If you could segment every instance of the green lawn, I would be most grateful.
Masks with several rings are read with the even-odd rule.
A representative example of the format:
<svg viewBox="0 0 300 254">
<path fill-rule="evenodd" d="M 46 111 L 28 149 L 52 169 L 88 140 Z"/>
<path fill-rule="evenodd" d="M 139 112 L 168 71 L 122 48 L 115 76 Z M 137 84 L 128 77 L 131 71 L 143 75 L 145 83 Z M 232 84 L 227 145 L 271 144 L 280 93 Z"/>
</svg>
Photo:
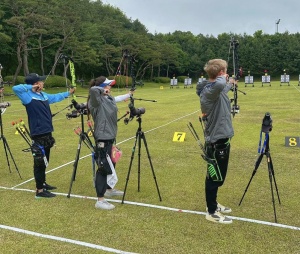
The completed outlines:
<svg viewBox="0 0 300 254">
<path fill-rule="evenodd" d="M 73 164 L 78 147 L 79 138 L 72 130 L 81 125 L 81 118 L 66 119 L 67 109 L 57 114 L 53 119 L 56 145 L 51 151 L 51 160 L 48 168 L 47 182 L 58 187 L 56 198 L 48 200 L 35 200 L 34 195 L 35 184 L 33 178 L 31 153 L 21 151 L 29 147 L 10 123 L 23 119 L 28 127 L 25 109 L 16 96 L 5 96 L 5 101 L 10 101 L 11 105 L 2 116 L 4 134 L 22 177 L 20 178 L 11 160 L 11 173 L 7 165 L 3 144 L 0 144 L 0 245 L 1 253 L 107 253 L 111 251 L 117 253 L 127 252 L 142 253 L 300 253 L 299 181 L 300 177 L 299 147 L 285 147 L 285 137 L 299 137 L 300 117 L 300 88 L 297 80 L 281 87 L 278 82 L 272 82 L 272 86 L 262 86 L 259 81 L 253 86 L 244 87 L 243 83 L 238 87 L 248 95 L 238 94 L 239 113 L 233 119 L 235 134 L 233 140 L 228 175 L 224 186 L 220 188 L 218 202 L 232 208 L 233 223 L 229 225 L 222 225 L 209 222 L 204 217 L 205 207 L 204 182 L 206 171 L 205 163 L 200 156 L 200 149 L 187 126 L 188 122 L 192 122 L 202 139 L 202 131 L 198 120 L 200 104 L 194 88 L 184 89 L 182 83 L 179 88 L 170 89 L 168 84 L 145 84 L 143 88 L 138 88 L 133 96 L 137 99 L 157 100 L 157 102 L 134 100 L 137 108 L 144 107 L 147 111 L 142 116 L 142 126 L 147 142 L 162 201 L 160 201 L 144 144 L 141 147 L 140 183 L 138 180 L 138 149 L 136 149 L 131 170 L 124 204 L 120 203 L 121 198 L 111 200 L 117 209 L 110 211 L 95 210 L 94 206 L 96 194 L 92 182 L 92 162 L 89 149 L 83 144 L 80 151 L 80 158 L 71 191 L 71 198 L 65 197 L 70 189 Z M 256 160 L 262 120 L 266 112 L 270 112 L 273 120 L 273 129 L 270 133 L 270 148 L 281 205 L 279 204 L 273 181 L 273 191 L 278 224 L 274 223 L 274 212 L 267 163 L 265 155 L 252 181 L 241 205 L 239 203 L 252 174 Z M 135 118 L 126 125 L 122 119 L 118 125 L 119 129 L 117 142 L 124 153 L 117 167 L 119 181 L 117 187 L 124 190 L 138 125 Z M 56 113 L 72 102 L 66 100 L 52 106 L 52 112 Z M 173 142 L 174 132 L 186 132 L 185 142 Z M 85 102 L 86 98 L 78 97 L 87 95 L 87 89 L 77 88 L 77 102 Z M 128 103 L 122 102 L 118 104 L 120 118 L 128 109 Z M 126 90 L 114 89 L 114 95 L 122 94 Z M 43 234 L 62 238 L 52 239 L 41 237 Z M 65 90 L 56 88 L 46 92 L 53 93 Z M 4 226 L 25 230 L 18 232 Z M 113 250 L 99 250 L 99 245 Z M 84 115 L 84 129 L 88 129 Z M 28 234 L 28 230 L 42 235 Z M 6 93 L 10 93 L 10 88 L 6 86 Z M 77 241 L 73 244 L 69 239 Z"/>
</svg>

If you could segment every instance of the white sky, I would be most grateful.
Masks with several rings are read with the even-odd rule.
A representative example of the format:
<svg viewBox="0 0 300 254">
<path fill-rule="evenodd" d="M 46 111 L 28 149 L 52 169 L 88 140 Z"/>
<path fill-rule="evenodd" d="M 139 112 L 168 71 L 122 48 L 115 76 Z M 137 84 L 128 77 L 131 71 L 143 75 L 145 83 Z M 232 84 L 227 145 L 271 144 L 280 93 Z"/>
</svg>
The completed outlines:
<svg viewBox="0 0 300 254">
<path fill-rule="evenodd" d="M 125 13 L 125 15 L 133 20 L 137 19 L 144 24 L 150 33 L 171 33 L 177 30 L 185 32 L 190 31 L 197 36 L 199 34 L 216 36 L 223 33 L 229 33 L 253 35 L 256 31 L 261 30 L 266 34 L 273 34 L 278 30 L 279 34 L 284 32 L 295 33 L 300 32 L 300 0 L 258 0 L 246 1 L 228 0 L 230 1 L 218 0 L 205 1 L 197 0 L 101 0 L 105 4 L 109 4 L 118 8 Z M 276 23 L 280 18 L 280 22 L 277 26 Z"/>
</svg>

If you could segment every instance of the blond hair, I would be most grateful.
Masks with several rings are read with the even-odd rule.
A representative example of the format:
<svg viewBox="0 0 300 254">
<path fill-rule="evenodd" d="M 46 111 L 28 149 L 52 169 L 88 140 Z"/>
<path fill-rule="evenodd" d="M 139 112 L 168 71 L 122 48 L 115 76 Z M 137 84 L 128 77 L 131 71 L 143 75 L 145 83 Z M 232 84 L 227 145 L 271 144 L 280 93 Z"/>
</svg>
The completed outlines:
<svg viewBox="0 0 300 254">
<path fill-rule="evenodd" d="M 207 62 L 204 67 L 205 72 L 208 74 L 209 78 L 214 79 L 217 77 L 221 70 L 222 71 L 226 71 L 228 66 L 227 62 L 225 60 L 221 59 L 212 59 Z"/>
</svg>

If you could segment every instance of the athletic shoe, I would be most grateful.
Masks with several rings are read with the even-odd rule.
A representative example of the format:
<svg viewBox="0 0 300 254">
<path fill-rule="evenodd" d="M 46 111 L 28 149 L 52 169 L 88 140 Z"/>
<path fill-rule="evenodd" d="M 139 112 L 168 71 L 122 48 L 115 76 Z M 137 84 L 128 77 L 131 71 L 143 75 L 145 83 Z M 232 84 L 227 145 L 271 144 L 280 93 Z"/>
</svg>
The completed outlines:
<svg viewBox="0 0 300 254">
<path fill-rule="evenodd" d="M 232 223 L 232 220 L 229 218 L 225 216 L 219 212 L 216 211 L 216 212 L 212 214 L 208 213 L 206 215 L 206 219 L 213 222 L 225 224 L 229 224 Z"/>
<path fill-rule="evenodd" d="M 97 201 L 95 205 L 95 208 L 107 210 L 110 210 L 115 208 L 115 206 L 109 203 L 105 200 L 101 200 L 103 201 Z"/>
<path fill-rule="evenodd" d="M 106 197 L 121 196 L 123 196 L 124 192 L 116 189 L 107 189 L 104 195 Z"/>
<path fill-rule="evenodd" d="M 56 196 L 55 194 L 48 191 L 49 190 L 44 189 L 42 192 L 38 192 L 37 190 L 35 198 L 51 198 Z"/>
<path fill-rule="evenodd" d="M 216 212 L 217 210 L 217 212 L 228 213 L 232 212 L 231 208 L 227 207 L 224 206 L 218 203 L 217 206 Z M 206 210 L 208 213 L 208 209 L 206 206 Z"/>
<path fill-rule="evenodd" d="M 228 213 L 232 212 L 231 208 L 227 207 L 224 206 L 218 203 L 217 206 L 217 211 L 216 209 L 217 212 Z"/>
<path fill-rule="evenodd" d="M 43 188 L 47 190 L 53 190 L 58 188 L 54 186 L 52 186 L 50 185 L 45 182 L 43 185 Z"/>
</svg>

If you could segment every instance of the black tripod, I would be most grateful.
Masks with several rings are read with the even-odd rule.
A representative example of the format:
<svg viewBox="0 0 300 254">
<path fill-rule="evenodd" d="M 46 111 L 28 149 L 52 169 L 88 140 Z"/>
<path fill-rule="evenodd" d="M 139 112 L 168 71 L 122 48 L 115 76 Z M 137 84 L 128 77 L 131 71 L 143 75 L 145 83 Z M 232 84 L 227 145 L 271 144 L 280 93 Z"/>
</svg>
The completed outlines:
<svg viewBox="0 0 300 254">
<path fill-rule="evenodd" d="M 141 115 L 137 116 L 137 118 L 139 125 L 139 126 L 136 133 L 136 137 L 133 149 L 132 148 L 132 153 L 130 163 L 128 172 L 127 176 L 126 181 L 124 192 L 122 200 L 122 205 L 124 202 L 125 196 L 129 179 L 130 174 L 133 161 L 136 147 L 137 141 L 138 143 L 138 191 L 140 191 L 140 172 L 141 152 L 141 140 L 143 140 L 147 153 L 152 172 L 153 177 L 155 182 L 159 198 L 160 201 L 163 201 L 162 200 L 159 189 L 154 170 L 150 155 L 147 144 L 145 135 L 143 131 L 141 126 L 142 120 Z"/>
<path fill-rule="evenodd" d="M 20 174 L 19 170 L 17 166 L 11 151 L 9 147 L 8 143 L 3 133 L 2 116 L 2 111 L 0 107 L 0 124 L 1 134 L 0 139 L 1 141 L 2 139 L 5 152 L 7 163 L 7 164 L 9 168 L 10 174 L 12 171 L 11 172 L 10 162 L 8 156 L 8 152 L 12 160 L 19 175 L 20 179 L 22 179 L 21 175 Z"/>
<path fill-rule="evenodd" d="M 78 164 L 80 154 L 82 143 L 83 142 L 94 154 L 94 148 L 92 143 L 88 135 L 84 130 L 84 128 L 83 117 L 85 113 L 85 109 L 80 109 L 79 112 L 80 112 L 81 122 L 81 132 L 79 135 L 79 141 L 76 154 L 75 160 L 73 166 L 73 171 L 70 184 L 69 191 L 67 197 L 70 198 L 70 195 L 73 183 L 75 181 Z"/>
<path fill-rule="evenodd" d="M 275 221 L 277 224 L 277 219 L 275 206 L 275 202 L 273 190 L 273 185 L 272 180 L 274 180 L 274 183 L 276 190 L 279 203 L 280 204 L 281 204 L 277 186 L 275 178 L 275 176 L 272 161 L 270 152 L 269 147 L 269 132 L 265 133 L 265 137 L 264 144 L 261 150 L 259 146 L 260 154 L 255 164 L 255 168 L 254 169 L 251 177 L 249 182 L 241 199 L 239 205 L 241 205 L 243 199 L 254 176 L 261 162 L 264 155 L 267 157 L 267 161 L 269 176 L 270 185 L 271 189 L 272 200 L 274 213 Z"/>
</svg>

